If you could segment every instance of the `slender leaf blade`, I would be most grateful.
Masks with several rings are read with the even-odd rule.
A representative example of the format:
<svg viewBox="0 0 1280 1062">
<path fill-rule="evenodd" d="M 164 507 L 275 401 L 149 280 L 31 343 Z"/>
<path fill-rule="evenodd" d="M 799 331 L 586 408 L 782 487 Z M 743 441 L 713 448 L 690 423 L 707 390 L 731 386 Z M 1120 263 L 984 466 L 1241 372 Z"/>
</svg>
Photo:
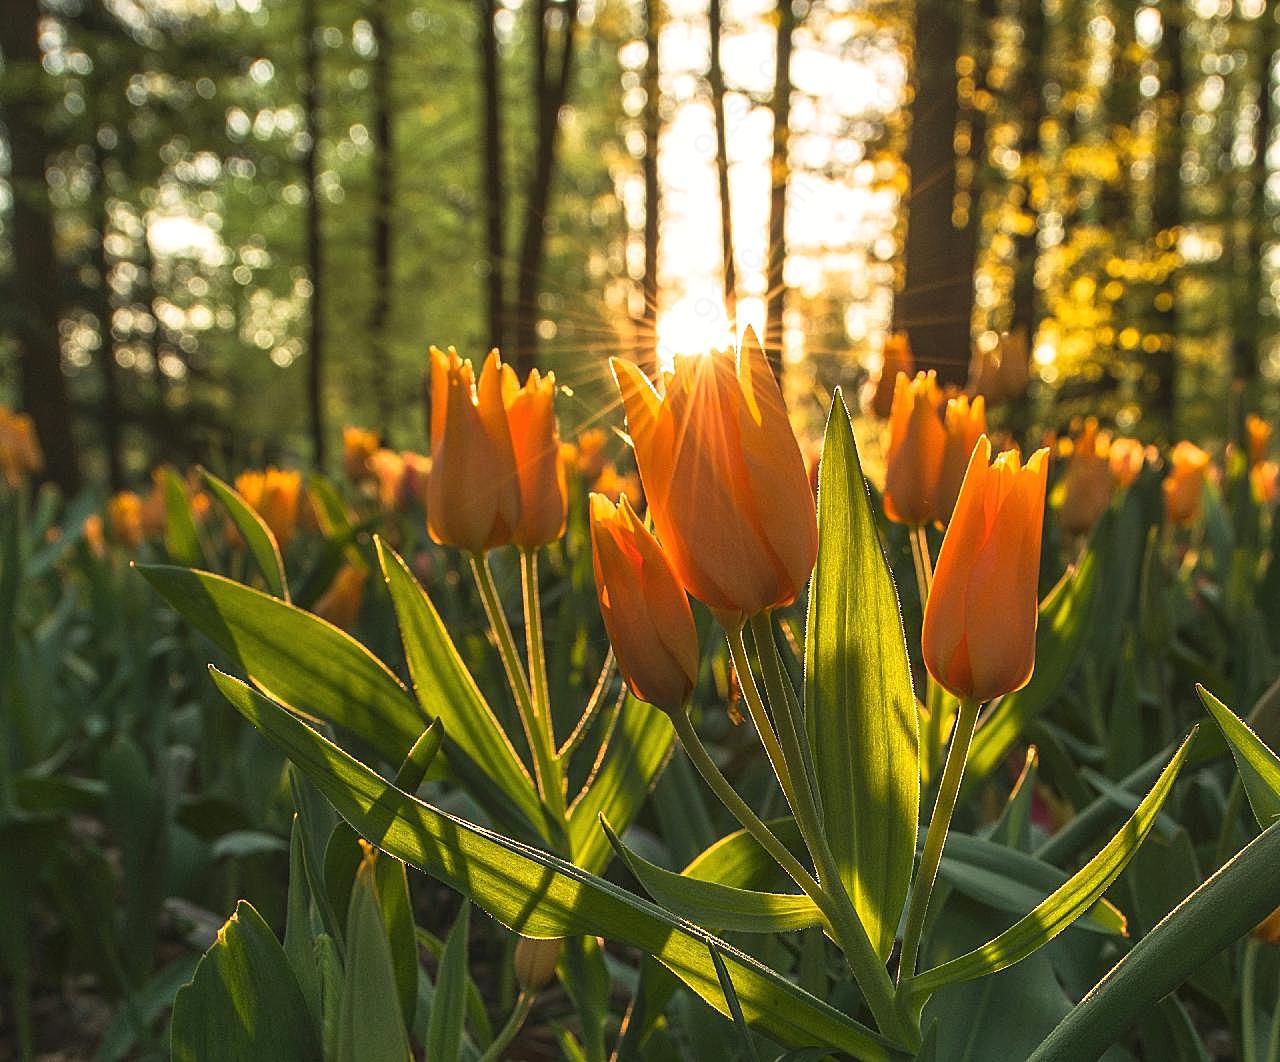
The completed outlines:
<svg viewBox="0 0 1280 1062">
<path fill-rule="evenodd" d="M 1218 724 L 1231 750 L 1250 805 L 1261 828 L 1266 829 L 1280 818 L 1280 760 L 1245 721 L 1241 719 L 1202 685 L 1197 684 L 1196 690 L 1203 704 Z"/>
<path fill-rule="evenodd" d="M 225 507 L 261 573 L 270 594 L 286 601 L 290 600 L 282 556 L 275 536 L 259 515 L 232 486 L 207 470 L 201 469 L 204 481 Z"/>
<path fill-rule="evenodd" d="M 177 472 L 170 468 L 163 468 L 160 473 L 166 512 L 165 546 L 169 557 L 177 563 L 193 566 L 203 562 L 203 553 L 186 485 Z"/>
<path fill-rule="evenodd" d="M 462 1042 L 466 1009 L 467 967 L 467 951 L 470 921 L 470 905 L 464 902 L 461 912 L 446 940 L 440 961 L 425 1045 L 426 1058 L 454 1059 L 458 1057 Z"/>
</svg>

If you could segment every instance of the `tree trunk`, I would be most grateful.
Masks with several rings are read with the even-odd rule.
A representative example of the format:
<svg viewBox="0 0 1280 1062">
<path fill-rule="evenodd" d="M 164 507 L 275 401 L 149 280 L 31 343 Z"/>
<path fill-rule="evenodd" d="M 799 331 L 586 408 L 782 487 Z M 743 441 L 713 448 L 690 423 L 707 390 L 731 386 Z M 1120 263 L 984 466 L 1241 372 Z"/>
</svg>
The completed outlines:
<svg viewBox="0 0 1280 1062">
<path fill-rule="evenodd" d="M 302 0 L 302 27 L 304 55 L 303 86 L 304 123 L 307 136 L 307 144 L 302 161 L 304 183 L 307 191 L 307 208 L 305 222 L 306 259 L 311 286 L 309 321 L 307 400 L 314 467 L 319 471 L 324 470 L 326 455 L 326 428 L 323 396 L 325 343 L 321 215 L 317 182 L 319 141 L 319 50 L 317 36 L 317 0 Z"/>
<path fill-rule="evenodd" d="M 92 309 L 98 324 L 100 343 L 97 356 L 102 388 L 100 414 L 103 443 L 106 452 L 109 484 L 113 492 L 123 490 L 126 485 L 122 449 L 122 408 L 115 340 L 113 336 L 113 302 L 110 284 L 110 267 L 106 247 L 109 224 L 106 205 L 105 178 L 101 153 L 94 151 L 97 187 L 93 194 L 94 212 L 98 225 L 91 254 L 92 265 L 97 281 L 91 297 Z"/>
<path fill-rule="evenodd" d="M 1180 174 L 1184 144 L 1183 111 L 1184 79 L 1180 20 L 1168 17 L 1171 8 L 1164 7 L 1163 44 L 1164 91 L 1161 105 L 1165 115 L 1164 127 L 1157 132 L 1158 153 L 1154 213 L 1158 253 L 1170 249 L 1182 219 L 1182 183 Z M 1160 349 L 1149 356 L 1148 366 L 1154 385 L 1150 406 L 1165 431 L 1172 434 L 1177 404 L 1177 347 L 1178 325 L 1177 289 L 1178 270 L 1171 266 L 1160 284 L 1155 287 L 1153 330 L 1161 339 Z"/>
<path fill-rule="evenodd" d="M 708 16 L 710 39 L 710 55 L 708 75 L 716 132 L 716 165 L 720 212 L 724 297 L 728 319 L 736 324 L 736 269 L 734 257 L 728 153 L 727 119 L 725 109 L 725 83 L 721 60 L 722 14 L 722 0 L 709 0 Z"/>
<path fill-rule="evenodd" d="M 42 97 L 45 83 L 38 40 L 39 0 L 10 0 L 0 20 L 0 48 L 5 56 L 3 116 L 7 128 L 12 192 L 12 245 L 18 249 L 13 290 L 15 332 L 21 376 L 21 398 L 26 411 L 32 416 L 46 459 L 46 475 L 68 495 L 79 489 L 81 478 L 66 379 L 62 368 L 58 329 L 61 302 L 53 235 L 52 210 L 44 169 L 51 145 L 48 137 L 49 119 Z"/>
<path fill-rule="evenodd" d="M 910 175 L 904 285 L 894 304 L 894 329 L 907 331 L 918 368 L 937 370 L 940 382 L 964 385 L 970 356 L 977 235 L 977 210 L 970 209 L 960 229 L 954 224 L 953 211 L 957 188 L 955 134 L 959 111 L 955 73 L 961 37 L 960 5 L 946 0 L 917 0 L 910 137 L 905 160 Z M 981 142 L 976 132 L 972 139 L 975 147 Z"/>
<path fill-rule="evenodd" d="M 556 167 L 560 111 L 567 101 L 575 46 L 578 0 L 566 0 L 558 6 L 563 20 L 558 63 L 552 64 L 547 20 L 552 0 L 537 0 L 533 5 L 534 97 L 537 138 L 534 163 L 525 209 L 526 217 L 518 264 L 517 301 L 515 309 L 514 362 L 518 374 L 523 378 L 538 362 L 538 335 L 539 299 L 546 246 L 547 220 Z"/>
<path fill-rule="evenodd" d="M 646 98 L 643 120 L 645 147 L 642 166 L 645 203 L 643 238 L 644 264 L 642 283 L 642 315 L 639 330 L 641 348 L 637 351 L 639 364 L 654 376 L 658 367 L 657 344 L 659 228 L 661 197 L 658 169 L 659 140 L 661 131 L 659 41 L 661 14 L 661 0 L 645 0 L 645 37 L 647 55 L 643 78 Z"/>
<path fill-rule="evenodd" d="M 496 0 L 478 0 L 482 89 L 484 104 L 483 150 L 488 269 L 487 282 L 487 311 L 489 343 L 505 350 L 505 330 L 506 316 L 504 287 L 505 239 L 500 71 L 495 23 Z"/>
<path fill-rule="evenodd" d="M 773 120 L 773 143 L 771 163 L 771 187 L 766 276 L 767 282 L 765 335 L 761 337 L 768 360 L 776 378 L 781 380 L 782 370 L 783 318 L 785 307 L 786 211 L 790 167 L 789 162 L 791 91 L 791 61 L 796 18 L 792 0 L 778 0 L 774 87 L 771 109 Z"/>
<path fill-rule="evenodd" d="M 1022 22 L 1024 34 L 1024 65 L 1019 82 L 1020 119 L 1021 123 L 1020 149 L 1024 162 L 1039 152 L 1039 130 L 1043 109 L 1043 52 L 1045 25 L 1042 0 L 1029 0 L 1023 5 Z M 1016 262 L 1010 330 L 1024 329 L 1029 342 L 1033 342 L 1038 324 L 1038 302 L 1035 284 L 1035 271 L 1039 222 L 1037 216 L 1037 224 L 1016 239 Z M 1039 214 L 1032 200 L 1032 181 L 1028 178 L 1024 183 L 1024 209 L 1033 214 Z"/>
<path fill-rule="evenodd" d="M 370 342 L 378 408 L 378 424 L 384 445 L 389 446 L 395 412 L 397 388 L 389 351 L 388 332 L 393 286 L 393 258 L 392 215 L 394 203 L 394 142 L 390 68 L 392 41 L 387 8 L 392 0 L 372 0 L 369 13 L 376 49 L 372 64 L 373 126 L 373 182 L 372 257 L 373 289 L 369 320 Z"/>
</svg>

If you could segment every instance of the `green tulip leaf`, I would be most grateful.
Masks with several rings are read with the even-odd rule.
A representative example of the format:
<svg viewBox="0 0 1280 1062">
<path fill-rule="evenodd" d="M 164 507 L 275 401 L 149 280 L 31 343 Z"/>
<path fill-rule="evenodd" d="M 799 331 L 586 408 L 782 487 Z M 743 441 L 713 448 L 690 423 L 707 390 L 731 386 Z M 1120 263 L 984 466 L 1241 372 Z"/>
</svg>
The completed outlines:
<svg viewBox="0 0 1280 1062">
<path fill-rule="evenodd" d="M 1230 748 L 1251 807 L 1260 827 L 1266 829 L 1280 818 L 1280 759 L 1248 725 L 1203 686 L 1197 683 L 1196 690 L 1202 702 L 1218 724 Z"/>
<path fill-rule="evenodd" d="M 258 514 L 233 487 L 203 468 L 201 473 L 207 485 L 227 509 L 228 514 L 244 541 L 263 577 L 269 593 L 286 601 L 290 600 L 282 556 L 274 534 Z"/>
<path fill-rule="evenodd" d="M 441 956 L 424 1047 L 426 1059 L 457 1059 L 462 1046 L 466 1011 L 468 977 L 467 954 L 470 920 L 470 906 L 465 903 L 445 942 Z"/>
<path fill-rule="evenodd" d="M 193 513 L 192 506 L 185 482 L 173 469 L 165 468 L 160 473 L 166 512 L 165 547 L 169 557 L 177 563 L 192 566 L 202 563 L 203 553 Z"/>
</svg>

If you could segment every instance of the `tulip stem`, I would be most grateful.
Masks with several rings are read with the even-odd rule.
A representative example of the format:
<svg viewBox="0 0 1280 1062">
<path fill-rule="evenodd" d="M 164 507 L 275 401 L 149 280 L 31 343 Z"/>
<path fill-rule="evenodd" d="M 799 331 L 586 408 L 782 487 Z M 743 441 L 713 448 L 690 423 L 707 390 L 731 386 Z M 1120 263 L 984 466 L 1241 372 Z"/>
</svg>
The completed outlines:
<svg viewBox="0 0 1280 1062">
<path fill-rule="evenodd" d="M 605 696 L 611 685 L 616 669 L 616 660 L 611 646 L 607 653 L 592 694 L 578 722 L 557 753 L 557 758 L 562 763 L 574 753 L 590 729 L 605 702 Z"/>
<path fill-rule="evenodd" d="M 547 727 L 543 725 L 508 621 L 486 555 L 472 555 L 471 561 L 472 570 L 518 711 L 528 744 L 533 757 L 535 779 L 540 795 L 557 822 L 563 825 L 566 811 L 563 777 L 550 746 Z M 526 610 L 528 606 L 528 595 L 526 591 Z"/>
<path fill-rule="evenodd" d="M 911 545 L 919 598 L 922 613 L 926 605 L 932 587 L 933 575 L 932 563 L 926 530 L 923 525 L 915 525 L 909 529 L 908 535 Z"/>
<path fill-rule="evenodd" d="M 519 995 L 507 1021 L 486 1050 L 480 1057 L 479 1062 L 498 1062 L 505 1050 L 523 1026 L 532 1009 L 537 996 L 537 992 L 522 990 Z"/>
<path fill-rule="evenodd" d="M 924 924 L 943 849 L 956 803 L 981 703 L 971 699 L 962 699 L 933 813 L 928 829 L 919 867 L 913 882 L 908 908 L 898 975 L 899 986 L 914 976 Z"/>
</svg>

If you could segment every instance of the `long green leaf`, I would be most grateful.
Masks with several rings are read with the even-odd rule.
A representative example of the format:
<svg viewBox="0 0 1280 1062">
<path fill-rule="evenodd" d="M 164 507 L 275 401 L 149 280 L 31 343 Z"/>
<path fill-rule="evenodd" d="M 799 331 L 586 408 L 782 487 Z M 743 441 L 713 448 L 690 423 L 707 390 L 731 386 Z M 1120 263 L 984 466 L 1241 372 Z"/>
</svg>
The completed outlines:
<svg viewBox="0 0 1280 1062">
<path fill-rule="evenodd" d="M 280 704 L 346 728 L 371 745 L 386 761 L 398 765 L 427 722 L 412 698 L 390 670 L 366 648 L 337 627 L 274 597 L 212 573 L 165 566 L 139 566 L 139 570 L 162 596 L 220 648 L 236 659 L 254 683 Z"/>
<path fill-rule="evenodd" d="M 233 487 L 203 468 L 201 473 L 206 483 L 226 508 L 231 519 L 244 540 L 264 579 L 269 592 L 274 596 L 289 602 L 290 598 L 285 575 L 283 560 L 274 534 L 258 514 Z"/>
<path fill-rule="evenodd" d="M 1280 818 L 1280 759 L 1248 725 L 1203 686 L 1197 683 L 1196 690 L 1202 702 L 1218 724 L 1230 748 L 1252 809 L 1261 828 L 1266 829 Z"/>
<path fill-rule="evenodd" d="M 611 850 L 607 839 L 599 827 L 600 815 L 625 830 L 642 805 L 658 774 L 668 761 L 674 741 L 674 729 L 666 715 L 656 708 L 627 694 L 600 768 L 593 772 L 585 788 L 569 808 L 569 836 L 574 863 L 593 873 L 601 871 L 608 862 Z"/>
<path fill-rule="evenodd" d="M 467 965 L 467 954 L 470 920 L 470 906 L 464 903 L 458 918 L 448 936 L 440 960 L 425 1044 L 426 1058 L 453 1059 L 458 1057 L 462 1042 L 466 1009 Z"/>
<path fill-rule="evenodd" d="M 919 975 L 911 980 L 913 993 L 924 996 L 944 985 L 986 975 L 1007 968 L 1040 948 L 1096 904 L 1130 860 L 1154 824 L 1161 807 L 1171 791 L 1194 736 L 1194 729 L 1181 746 L 1130 820 L 1087 864 L 1025 917 L 987 944 Z"/>
<path fill-rule="evenodd" d="M 968 787 L 988 776 L 999 764 L 1030 722 L 1049 706 L 1070 674 L 1088 638 L 1101 567 L 1097 536 L 1075 569 L 1069 569 L 1041 603 L 1039 609 L 1035 673 L 1027 686 L 1000 699 L 979 724 L 966 765 L 965 783 Z"/>
<path fill-rule="evenodd" d="M 214 670 L 214 681 L 236 710 L 281 748 L 328 798 L 343 817 L 362 833 L 382 837 L 384 850 L 425 871 L 469 897 L 510 929 L 531 937 L 605 936 L 652 954 L 723 1015 L 729 1011 L 707 948 L 715 940 L 730 971 L 747 1021 L 781 1042 L 799 1045 L 821 1043 L 868 1061 L 900 1057 L 889 1041 L 806 993 L 755 959 L 638 897 L 547 853 L 445 813 L 401 791 L 288 712 L 238 680 Z"/>
<path fill-rule="evenodd" d="M 458 752 L 482 770 L 489 783 L 498 786 L 530 824 L 544 832 L 544 812 L 533 783 L 507 735 L 465 665 L 429 597 L 399 555 L 379 538 L 375 538 L 378 557 L 396 612 L 415 696 L 426 714 L 443 722 L 447 747 L 456 771 Z"/>
<path fill-rule="evenodd" d="M 288 1062 L 310 1062 L 322 1056 L 318 1034 L 282 946 L 251 904 L 242 900 L 198 965 L 192 981 L 178 992 L 174 1006 L 171 1030 L 171 1054 L 175 1062 L 242 1062 L 255 1059 Z"/>
<path fill-rule="evenodd" d="M 832 854 L 871 942 L 883 959 L 891 952 L 913 869 L 920 799 L 918 719 L 899 601 L 882 549 L 848 414 L 837 390 L 828 421 L 819 475 L 819 549 L 809 597 L 804 677 L 805 717 Z"/>
<path fill-rule="evenodd" d="M 657 866 L 635 853 L 622 842 L 606 820 L 602 818 L 601 823 L 610 843 L 643 887 L 657 903 L 678 915 L 715 932 L 732 931 L 766 933 L 782 932 L 823 924 L 823 917 L 811 899 L 806 895 L 755 891 L 678 874 Z"/>
<path fill-rule="evenodd" d="M 1225 948 L 1252 929 L 1280 905 L 1280 877 L 1274 870 L 1280 862 L 1280 822 L 1267 828 L 1172 911 L 1103 977 L 1038 1048 L 1028 1062 L 1068 1062 L 1097 1057 L 1156 1001 L 1164 997 Z"/>
<path fill-rule="evenodd" d="M 195 565 L 202 562 L 203 554 L 186 485 L 177 472 L 169 468 L 165 468 L 160 472 L 166 512 L 166 526 L 165 541 L 166 551 L 171 559 L 177 563 L 187 565 Z"/>
</svg>

